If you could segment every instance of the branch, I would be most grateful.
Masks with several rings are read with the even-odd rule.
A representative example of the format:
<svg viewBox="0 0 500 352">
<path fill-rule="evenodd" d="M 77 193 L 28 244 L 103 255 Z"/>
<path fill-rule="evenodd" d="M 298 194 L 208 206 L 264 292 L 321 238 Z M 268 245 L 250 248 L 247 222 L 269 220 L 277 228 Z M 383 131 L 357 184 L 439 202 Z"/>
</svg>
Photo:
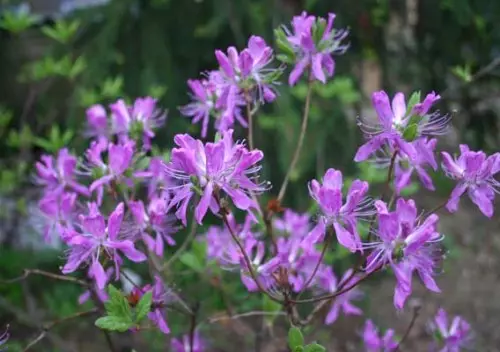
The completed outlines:
<svg viewBox="0 0 500 352">
<path fill-rule="evenodd" d="M 420 307 L 415 307 L 413 311 L 413 315 L 409 325 L 405 333 L 399 342 L 394 352 L 396 352 L 400 351 L 400 347 L 409 335 L 410 332 L 414 326 L 415 323 L 420 311 Z"/>
<path fill-rule="evenodd" d="M 294 152 L 293 157 L 283 182 L 277 199 L 281 203 L 285 195 L 288 184 L 291 174 L 295 168 L 298 161 L 303 144 L 307 128 L 310 108 L 310 104 L 313 81 L 309 73 L 307 93 L 302 121 L 302 123 L 299 138 L 296 148 Z"/>
<path fill-rule="evenodd" d="M 42 330 L 40 334 L 23 349 L 23 352 L 27 351 L 38 343 L 45 338 L 49 330 L 62 323 L 66 322 L 66 321 L 93 314 L 98 312 L 98 308 L 96 307 L 86 311 L 76 313 L 54 321 L 42 324 Z"/>
<path fill-rule="evenodd" d="M 189 233 L 183 242 L 181 246 L 173 255 L 161 268 L 161 272 L 168 270 L 172 264 L 176 261 L 187 248 L 194 238 L 195 237 L 198 226 L 198 224 L 194 218 L 193 217 Z"/>
<path fill-rule="evenodd" d="M 245 89 L 244 93 L 244 97 L 246 102 L 246 111 L 248 127 L 248 141 L 249 149 L 252 150 L 254 149 L 253 134 L 253 113 L 251 107 L 251 99 L 248 93 Z"/>
<path fill-rule="evenodd" d="M 0 280 L 0 283 L 5 284 L 10 284 L 25 280 L 31 275 L 39 275 L 43 276 L 62 281 L 66 281 L 76 283 L 83 286 L 88 287 L 90 286 L 88 282 L 69 276 L 60 275 L 45 271 L 37 269 L 24 269 L 24 272 L 22 276 L 13 279 L 7 280 Z"/>
<path fill-rule="evenodd" d="M 342 289 L 340 289 L 333 293 L 317 297 L 307 298 L 309 299 L 295 300 L 290 300 L 290 302 L 295 304 L 308 303 L 313 303 L 334 298 L 338 296 L 351 290 L 360 284 L 360 283 L 368 278 L 383 267 L 383 265 L 380 265 L 379 267 L 372 271 L 368 273 L 367 273 L 354 283 Z"/>
</svg>

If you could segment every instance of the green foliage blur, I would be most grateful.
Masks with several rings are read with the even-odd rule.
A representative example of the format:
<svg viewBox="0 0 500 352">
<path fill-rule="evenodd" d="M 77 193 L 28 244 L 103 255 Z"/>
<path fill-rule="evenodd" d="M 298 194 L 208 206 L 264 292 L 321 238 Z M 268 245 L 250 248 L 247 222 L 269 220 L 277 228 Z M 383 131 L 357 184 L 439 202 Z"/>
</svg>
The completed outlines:
<svg viewBox="0 0 500 352">
<path fill-rule="evenodd" d="M 174 135 L 180 132 L 199 134 L 200 129 L 178 113 L 178 107 L 188 102 L 186 80 L 216 67 L 214 50 L 234 45 L 241 50 L 251 34 L 260 35 L 273 44 L 273 30 L 303 10 L 324 16 L 328 11 L 337 13 L 336 27 L 349 27 L 351 47 L 345 55 L 336 59 L 336 77 L 325 85 L 315 84 L 309 127 L 300 161 L 291 178 L 291 183 L 284 205 L 302 211 L 311 211 L 306 182 L 323 174 L 328 167 L 342 169 L 348 177 L 346 188 L 356 176 L 382 186 L 386 173 L 367 164 L 353 165 L 352 158 L 361 138 L 355 118 L 368 112 L 369 98 L 364 87 L 370 86 L 370 74 L 377 71 L 381 78 L 378 89 L 428 92 L 432 90 L 449 93 L 441 106 L 443 111 L 457 110 L 455 118 L 459 138 L 475 148 L 494 149 L 499 143 L 498 119 L 487 95 L 498 86 L 498 77 L 486 74 L 476 81 L 474 75 L 500 55 L 500 2 L 488 0 L 420 0 L 416 9 L 406 8 L 410 2 L 383 0 L 336 1 L 316 0 L 113 0 L 105 5 L 78 9 L 63 16 L 56 11 L 47 15 L 11 10 L 19 1 L 0 0 L 0 196 L 15 199 L 15 215 L 25 216 L 27 200 L 32 200 L 32 166 L 42 153 L 54 153 L 65 145 L 80 155 L 84 149 L 85 109 L 95 103 L 108 104 L 122 96 L 129 101 L 139 96 L 151 95 L 159 99 L 161 106 L 168 111 L 167 125 L 157 134 L 155 154 L 167 154 Z M 266 154 L 262 177 L 278 187 L 286 172 L 297 139 L 306 89 L 304 82 L 290 89 L 282 86 L 277 103 L 265 106 L 256 118 L 255 145 Z M 250 300 L 237 279 L 225 279 L 217 266 L 210 267 L 211 275 L 206 274 L 204 247 L 196 241 L 172 268 L 171 281 L 182 288 L 198 283 L 193 299 L 208 301 L 201 310 L 224 311 L 227 297 L 244 304 L 237 311 L 261 309 L 271 312 L 277 309 L 272 302 Z M 78 289 L 69 284 L 47 283 L 33 278 L 28 286 L 40 296 L 40 305 L 49 310 L 48 317 L 61 317 L 77 311 Z M 0 278 L 16 277 L 26 266 L 57 270 L 61 260 L 53 251 L 34 256 L 9 249 L 12 239 L 4 238 L 0 258 Z M 21 306 L 27 289 L 15 285 L 0 288 L 0 295 Z M 340 249 L 331 253 L 331 262 L 342 262 L 349 253 Z M 172 325 L 174 333 L 182 333 L 186 325 L 181 315 Z M 438 189 L 449 192 L 449 185 L 443 179 L 436 179 Z M 0 217 L 14 216 L 0 201 Z M 412 184 L 408 194 L 418 192 L 418 184 Z M 236 132 L 241 139 L 246 138 L 246 132 L 241 129 Z M 21 263 L 17 259 L 20 255 L 27 259 Z M 38 293 L 41 281 L 45 289 Z M 156 342 L 152 331 L 151 344 Z M 365 69 L 370 64 L 377 69 Z M 269 192 L 275 196 L 278 189 Z"/>
</svg>

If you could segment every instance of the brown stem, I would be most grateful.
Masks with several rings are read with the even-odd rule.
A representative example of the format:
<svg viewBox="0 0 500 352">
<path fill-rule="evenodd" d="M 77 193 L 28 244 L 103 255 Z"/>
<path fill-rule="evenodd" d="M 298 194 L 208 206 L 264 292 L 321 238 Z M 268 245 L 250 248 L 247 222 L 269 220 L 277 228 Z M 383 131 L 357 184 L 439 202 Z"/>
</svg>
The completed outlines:
<svg viewBox="0 0 500 352">
<path fill-rule="evenodd" d="M 197 321 L 197 315 L 199 308 L 199 304 L 196 304 L 193 308 L 192 310 L 193 314 L 191 315 L 191 319 L 189 335 L 189 340 L 190 352 L 194 352 L 194 341 L 196 329 Z"/>
<path fill-rule="evenodd" d="M 222 207 L 219 197 L 215 194 L 214 196 L 221 210 L 221 214 L 223 221 L 227 228 L 233 240 L 238 246 L 243 257 L 246 265 L 249 271 L 252 278 L 261 292 L 262 292 L 269 296 L 271 300 L 282 303 L 277 299 L 272 296 L 265 290 L 257 276 L 252 265 L 251 261 L 248 256 L 243 245 L 240 241 L 236 235 L 229 222 L 227 216 L 227 210 Z"/>
<path fill-rule="evenodd" d="M 27 351 L 38 343 L 46 337 L 48 331 L 58 325 L 67 321 L 88 315 L 90 315 L 98 312 L 98 308 L 96 307 L 87 311 L 79 312 L 51 322 L 46 323 L 42 325 L 42 330 L 39 335 L 26 346 L 23 350 L 23 352 Z"/>
<path fill-rule="evenodd" d="M 328 247 L 333 237 L 333 230 L 329 229 L 327 233 L 327 237 L 324 244 L 320 257 L 311 275 L 304 285 L 302 289 L 298 294 L 297 299 L 300 299 L 301 296 L 308 286 L 312 281 L 316 275 L 318 270 L 322 263 Z"/>
<path fill-rule="evenodd" d="M 415 324 L 416 320 L 418 317 L 420 310 L 419 308 L 415 308 L 413 311 L 413 315 L 409 325 L 407 328 L 407 329 L 403 336 L 399 342 L 394 352 L 396 352 L 400 351 L 400 347 L 409 335 L 411 331 Z"/>
<path fill-rule="evenodd" d="M 285 195 L 291 174 L 295 168 L 300 156 L 307 128 L 309 116 L 311 95 L 312 91 L 313 81 L 309 74 L 307 91 L 304 110 L 302 120 L 301 131 L 300 129 L 299 139 L 290 164 L 284 180 L 283 182 L 277 199 L 281 203 Z"/>
<path fill-rule="evenodd" d="M 162 266 L 161 271 L 165 271 L 169 269 L 172 264 L 176 261 L 187 248 L 194 238 L 196 234 L 198 226 L 198 224 L 194 218 L 193 219 L 191 225 L 189 234 L 187 236 L 183 242 L 181 246 L 166 263 Z"/>
<path fill-rule="evenodd" d="M 436 206 L 422 215 L 422 218 L 428 217 L 428 216 L 437 212 L 446 206 L 448 202 L 448 199 L 445 199 L 442 203 Z"/>
<path fill-rule="evenodd" d="M 313 303 L 330 299 L 334 298 L 338 296 L 351 290 L 360 284 L 360 283 L 368 278 L 380 269 L 381 269 L 383 265 L 381 265 L 376 269 L 368 273 L 367 273 L 359 279 L 354 283 L 342 289 L 340 289 L 333 293 L 317 297 L 307 298 L 309 299 L 295 300 L 290 300 L 290 302 L 295 304 L 308 303 Z"/>
<path fill-rule="evenodd" d="M 390 187 L 394 171 L 396 158 L 398 154 L 398 153 L 397 149 L 393 154 L 391 158 L 386 181 L 385 189 L 382 195 L 382 198 L 385 198 L 389 192 L 390 191 Z M 392 204 L 389 205 L 389 206 L 390 207 Z"/>
<path fill-rule="evenodd" d="M 31 275 L 39 275 L 43 276 L 62 281 L 67 281 L 75 283 L 87 287 L 91 285 L 85 281 L 69 276 L 60 275 L 45 271 L 37 269 L 24 269 L 24 272 L 22 276 L 13 279 L 7 280 L 0 280 L 0 283 L 5 284 L 10 284 L 25 280 Z"/>
<path fill-rule="evenodd" d="M 254 150 L 253 131 L 253 115 L 251 107 L 251 99 L 249 95 L 248 91 L 245 90 L 244 95 L 246 103 L 246 111 L 248 127 L 248 145 L 250 150 Z"/>
</svg>

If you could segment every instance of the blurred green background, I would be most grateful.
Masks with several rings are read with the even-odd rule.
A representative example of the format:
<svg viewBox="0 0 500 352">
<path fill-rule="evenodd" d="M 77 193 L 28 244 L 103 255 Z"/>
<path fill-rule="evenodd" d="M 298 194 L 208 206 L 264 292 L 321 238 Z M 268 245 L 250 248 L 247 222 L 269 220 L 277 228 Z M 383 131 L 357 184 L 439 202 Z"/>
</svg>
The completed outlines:
<svg viewBox="0 0 500 352">
<path fill-rule="evenodd" d="M 304 10 L 322 16 L 332 11 L 337 14 L 336 27 L 349 27 L 350 48 L 346 54 L 337 58 L 336 77 L 325 85 L 315 85 L 309 128 L 298 168 L 294 172 L 284 206 L 306 211 L 310 204 L 305 183 L 319 176 L 329 167 L 341 169 L 348 175 L 379 182 L 384 179 L 372 168 L 354 165 L 351 159 L 362 138 L 355 124 L 356 116 L 372 116 L 368 97 L 373 90 L 385 89 L 391 92 L 420 90 L 424 93 L 433 90 L 444 95 L 439 109 L 453 112 L 454 132 L 442 141 L 442 147 L 454 146 L 460 141 L 489 152 L 498 149 L 499 70 L 495 69 L 500 62 L 500 2 L 488 0 L 237 0 L 114 0 L 108 1 L 60 0 L 0 1 L 0 257 L 0 278 L 16 277 L 27 266 L 56 271 L 61 263 L 59 251 L 33 249 L 37 242 L 29 239 L 29 228 L 25 223 L 38 194 L 32 185 L 32 166 L 42 153 L 53 153 L 65 145 L 81 154 L 86 142 L 82 134 L 86 108 L 95 103 L 107 104 L 122 96 L 130 100 L 138 96 L 151 95 L 159 99 L 161 107 L 168 110 L 167 124 L 157 135 L 158 152 L 169 148 L 176 133 L 187 131 L 199 135 L 199 127 L 180 115 L 178 107 L 188 102 L 186 80 L 216 67 L 214 50 L 232 45 L 243 49 L 250 34 L 260 35 L 273 45 L 272 29 L 289 22 L 292 16 Z M 302 83 L 291 89 L 284 84 L 279 90 L 280 96 L 276 103 L 266 105 L 256 118 L 255 144 L 266 153 L 262 177 L 279 186 L 286 171 L 297 139 L 306 87 Z M 69 314 L 77 309 L 78 289 L 70 285 L 50 284 L 39 278 L 22 285 L 0 286 L 0 325 L 16 318 L 15 312 L 5 311 L 7 301 L 41 319 Z M 207 280 L 203 273 L 195 271 L 187 276 L 175 279 L 177 287 L 187 287 L 200 279 Z M 207 289 L 198 291 L 199 295 L 213 298 L 212 310 L 222 309 L 221 298 L 208 283 Z M 442 194 L 447 194 L 450 186 L 445 180 L 435 179 Z M 13 329 L 19 341 L 27 338 L 32 330 Z M 180 271 L 198 265 L 187 259 L 178 266 Z M 239 128 L 237 135 L 243 139 L 247 133 Z M 49 342 L 45 348 L 57 347 L 57 342 Z M 248 300 L 249 306 L 262 303 Z M 245 293 L 234 288 L 235 295 Z"/>
</svg>

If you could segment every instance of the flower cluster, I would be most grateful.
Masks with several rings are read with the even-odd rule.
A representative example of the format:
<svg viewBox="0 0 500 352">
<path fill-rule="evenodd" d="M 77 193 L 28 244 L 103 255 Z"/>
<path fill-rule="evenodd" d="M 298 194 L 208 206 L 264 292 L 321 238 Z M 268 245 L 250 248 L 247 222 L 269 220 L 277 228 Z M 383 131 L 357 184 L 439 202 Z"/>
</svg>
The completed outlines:
<svg viewBox="0 0 500 352">
<path fill-rule="evenodd" d="M 272 67 L 273 51 L 266 43 L 262 37 L 252 36 L 248 42 L 248 46 L 240 52 L 234 47 L 229 47 L 226 54 L 220 50 L 216 50 L 215 55 L 220 67 L 216 70 L 207 73 L 203 79 L 197 80 L 188 80 L 188 85 L 192 92 L 192 102 L 179 109 L 184 116 L 191 117 L 193 123 L 202 122 L 202 138 L 207 136 L 209 120 L 211 116 L 215 118 L 215 128 L 219 131 L 223 132 L 233 127 L 236 120 L 244 127 L 248 127 L 248 123 L 242 112 L 242 107 L 252 103 L 257 104 L 275 101 L 277 94 L 274 87 L 283 69 Z"/>
<path fill-rule="evenodd" d="M 206 244 L 207 273 L 212 266 L 237 272 L 246 291 L 263 293 L 278 303 L 293 322 L 299 321 L 296 305 L 307 302 L 318 302 L 329 307 L 324 324 L 332 324 L 342 315 L 363 315 L 356 302 L 364 297 L 358 284 L 381 270 L 391 269 L 396 278 L 394 306 L 401 311 L 412 292 L 413 273 L 417 274 L 428 291 L 441 292 L 434 278 L 442 257 L 438 210 L 419 212 L 414 200 L 401 197 L 414 173 L 428 190 L 435 189 L 429 169 L 438 172 L 439 166 L 435 153 L 439 136 L 448 128 L 450 117 L 430 110 L 441 97 L 432 91 L 421 101 L 419 93 L 413 94 L 407 104 L 403 93 L 397 93 L 391 101 L 384 91 L 373 93 L 372 100 L 378 119 L 378 123 L 359 122 L 369 140 L 357 150 L 354 160 L 358 162 L 374 157 L 376 163 L 388 170 L 386 190 L 378 199 L 369 195 L 369 183 L 358 179 L 348 182 L 340 170 L 329 168 L 320 180 L 312 179 L 307 188 L 316 213 L 300 213 L 281 206 L 281 191 L 275 207 L 263 207 L 258 196 L 270 190 L 270 183 L 261 180 L 262 151 L 237 140 L 238 131 L 233 129 L 236 119 L 245 128 L 261 104 L 277 99 L 276 85 L 284 67 L 273 67 L 274 52 L 261 37 L 252 36 L 242 51 L 232 47 L 214 52 L 220 68 L 207 73 L 202 80 L 188 80 L 193 100 L 179 110 L 194 123 L 202 122 L 201 135 L 207 137 L 210 118 L 214 116 L 217 135 L 213 141 L 204 142 L 188 134 L 176 134 L 167 160 L 155 155 L 151 143 L 166 117 L 152 97 L 138 98 L 130 107 L 121 99 L 110 105 L 110 116 L 102 105 L 94 105 L 87 110 L 89 146 L 80 158 L 64 147 L 54 156 L 44 155 L 36 165 L 36 182 L 43 191 L 39 206 L 45 240 L 57 237 L 67 248 L 67 258 L 61 272 L 65 275 L 80 271 L 87 277 L 87 288 L 78 299 L 81 304 L 91 297 L 107 304 L 115 298 L 105 290 L 107 284 L 126 276 L 124 268 L 146 262 L 151 275 L 150 283 L 136 285 L 128 297 L 132 317 L 142 316 L 166 335 L 171 332 L 165 314 L 173 302 L 183 301 L 161 280 L 171 263 L 161 261 L 171 254 L 165 249 L 184 242 L 172 258 L 182 257 L 194 234 L 205 232 L 197 237 Z M 324 83 L 334 73 L 335 63 L 332 55 L 344 53 L 347 31 L 333 29 L 334 15 L 330 13 L 327 20 L 304 13 L 293 18 L 291 29 L 283 28 L 276 31 L 276 41 L 282 52 L 277 59 L 292 65 L 288 83 L 293 86 L 304 73 L 311 84 L 316 80 Z M 461 145 L 458 158 L 442 151 L 441 169 L 457 183 L 446 205 L 449 211 L 456 212 L 460 198 L 465 192 L 486 216 L 493 216 L 493 201 L 500 185 L 494 177 L 500 170 L 500 152 L 490 156 Z M 445 312 L 440 310 L 431 327 L 445 351 L 457 351 L 470 342 L 470 326 L 458 316 L 449 327 Z M 388 330 L 382 335 L 370 319 L 362 331 L 366 351 L 395 351 L 403 341 L 396 340 L 394 330 Z M 171 342 L 172 351 L 201 352 L 206 346 L 194 323 L 197 315 L 185 304 L 192 320 L 191 333 Z M 358 263 L 339 276 L 337 263 L 344 253 L 359 255 Z M 192 235 L 178 241 L 176 234 L 181 227 L 187 227 L 189 217 L 193 222 Z M 209 216 L 221 222 L 198 231 L 196 225 L 205 225 Z M 135 321 L 122 330 L 140 331 L 141 323 Z M 145 296 L 148 300 L 145 312 L 139 312 Z M 305 291 L 312 297 L 300 300 Z M 393 188 L 389 202 L 385 193 Z"/>
</svg>

